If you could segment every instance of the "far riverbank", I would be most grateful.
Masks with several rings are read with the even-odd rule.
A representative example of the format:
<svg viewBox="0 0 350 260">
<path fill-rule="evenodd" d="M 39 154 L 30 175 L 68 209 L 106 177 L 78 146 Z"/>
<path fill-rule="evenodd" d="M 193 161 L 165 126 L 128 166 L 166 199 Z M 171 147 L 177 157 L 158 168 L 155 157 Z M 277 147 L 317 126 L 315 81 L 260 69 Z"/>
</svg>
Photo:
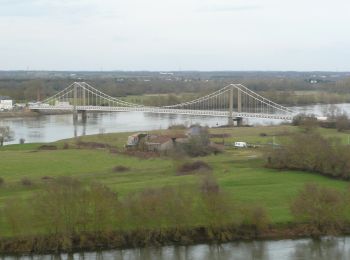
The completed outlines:
<svg viewBox="0 0 350 260">
<path fill-rule="evenodd" d="M 3 118 L 15 118 L 32 117 L 36 117 L 41 115 L 39 113 L 27 110 L 23 111 L 16 111 L 0 112 L 0 119 Z"/>
</svg>

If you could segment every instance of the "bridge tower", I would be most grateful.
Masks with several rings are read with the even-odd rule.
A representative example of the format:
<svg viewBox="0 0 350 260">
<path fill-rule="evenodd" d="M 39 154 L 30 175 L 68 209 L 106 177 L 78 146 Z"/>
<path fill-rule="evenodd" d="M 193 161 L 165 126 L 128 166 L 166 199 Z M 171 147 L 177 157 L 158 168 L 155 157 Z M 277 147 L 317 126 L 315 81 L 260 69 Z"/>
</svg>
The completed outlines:
<svg viewBox="0 0 350 260">
<path fill-rule="evenodd" d="M 237 117 L 233 118 L 233 108 L 234 92 L 234 88 L 235 87 L 231 86 L 229 92 L 229 108 L 228 125 L 230 126 L 234 126 L 234 121 L 238 122 L 237 123 L 237 126 L 240 126 L 242 123 L 242 119 L 241 117 Z M 237 113 L 241 113 L 242 111 L 242 93 L 240 89 L 237 89 Z"/>
<path fill-rule="evenodd" d="M 241 89 L 237 89 L 238 93 L 237 91 L 237 112 L 240 113 L 242 112 L 242 94 Z M 242 117 L 236 117 L 237 126 L 241 126 L 242 122 Z"/>
<path fill-rule="evenodd" d="M 233 126 L 234 125 L 233 114 L 233 86 L 231 86 L 229 90 L 229 108 L 228 112 L 229 112 L 228 120 L 228 124 L 229 126 Z"/>
<path fill-rule="evenodd" d="M 74 84 L 73 89 L 73 121 L 76 122 L 78 118 L 77 103 L 77 84 Z"/>
</svg>

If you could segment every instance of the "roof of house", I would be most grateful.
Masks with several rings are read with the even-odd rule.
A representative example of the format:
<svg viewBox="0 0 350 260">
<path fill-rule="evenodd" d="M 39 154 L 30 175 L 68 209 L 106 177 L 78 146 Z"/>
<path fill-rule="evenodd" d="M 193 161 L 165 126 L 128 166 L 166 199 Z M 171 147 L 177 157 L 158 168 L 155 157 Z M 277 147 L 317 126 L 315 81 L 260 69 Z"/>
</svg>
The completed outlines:
<svg viewBox="0 0 350 260">
<path fill-rule="evenodd" d="M 149 140 L 148 141 L 148 142 L 153 143 L 165 143 L 172 140 L 169 136 L 160 135 L 158 136 L 150 136 Z"/>
<path fill-rule="evenodd" d="M 183 138 L 187 138 L 187 136 L 183 134 L 177 134 L 175 135 L 153 135 L 149 136 L 149 138 L 148 142 L 151 143 L 166 143 L 166 142 L 174 140 Z"/>
</svg>

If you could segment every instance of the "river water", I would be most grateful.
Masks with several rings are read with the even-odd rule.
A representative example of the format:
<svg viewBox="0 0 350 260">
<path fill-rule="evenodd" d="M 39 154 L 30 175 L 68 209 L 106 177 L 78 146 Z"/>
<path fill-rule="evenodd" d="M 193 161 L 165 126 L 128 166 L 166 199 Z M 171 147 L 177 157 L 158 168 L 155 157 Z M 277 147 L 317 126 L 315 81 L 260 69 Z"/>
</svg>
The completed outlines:
<svg viewBox="0 0 350 260">
<path fill-rule="evenodd" d="M 183 124 L 190 125 L 196 123 L 204 125 L 213 126 L 223 125 L 227 123 L 227 118 L 213 117 L 204 117 L 181 115 L 157 114 L 153 114 L 137 112 L 116 112 L 112 113 L 89 113 L 86 122 L 82 122 L 81 117 L 75 125 L 73 122 L 73 117 L 71 114 L 57 115 L 42 115 L 38 117 L 28 118 L 14 118 L 0 119 L 0 126 L 9 126 L 13 133 L 13 139 L 4 143 L 9 144 L 19 143 L 19 140 L 23 138 L 26 143 L 41 142 L 49 142 L 69 138 L 76 136 L 95 134 L 101 133 L 146 131 L 148 130 L 163 129 L 175 124 Z M 293 108 L 296 112 L 313 113 L 320 116 L 330 109 L 330 105 L 311 105 L 313 106 L 295 107 Z M 283 120 L 249 119 L 246 123 L 257 125 L 279 124 Z M 350 112 L 350 104 L 340 104 L 335 106 L 340 110 Z"/>
<path fill-rule="evenodd" d="M 2 259 L 10 260 L 21 259 L 36 259 L 40 260 L 59 259 L 84 259 L 88 260 L 97 259 L 134 260 L 229 260 L 285 260 L 324 260 L 345 260 L 350 259 L 350 237 L 339 237 L 333 238 L 327 237 L 320 240 L 305 239 L 291 240 L 267 241 L 236 242 L 213 245 L 204 244 L 189 246 L 168 246 L 156 248 L 144 248 L 120 250 L 109 250 L 98 252 L 86 252 L 70 254 L 52 255 L 43 255 L 21 256 L 12 257 L 3 255 Z"/>
</svg>

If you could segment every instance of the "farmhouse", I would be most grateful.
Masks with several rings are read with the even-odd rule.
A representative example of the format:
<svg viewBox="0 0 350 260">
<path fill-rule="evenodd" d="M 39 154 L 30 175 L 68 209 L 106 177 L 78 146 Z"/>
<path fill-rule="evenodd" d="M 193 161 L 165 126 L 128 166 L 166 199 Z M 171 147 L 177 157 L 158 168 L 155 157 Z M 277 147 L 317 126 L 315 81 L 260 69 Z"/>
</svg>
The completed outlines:
<svg viewBox="0 0 350 260">
<path fill-rule="evenodd" d="M 125 147 L 129 150 L 137 150 L 155 152 L 167 152 L 175 148 L 176 145 L 179 144 L 188 142 L 188 137 L 182 134 L 170 135 L 161 135 L 141 133 L 137 133 L 128 137 L 127 143 Z"/>
<path fill-rule="evenodd" d="M 145 148 L 146 146 L 147 151 L 164 152 L 170 151 L 175 148 L 175 146 L 179 144 L 188 142 L 188 140 L 187 136 L 177 134 L 179 135 L 170 135 L 172 136 L 166 135 L 150 135 L 145 143 Z"/>
</svg>

